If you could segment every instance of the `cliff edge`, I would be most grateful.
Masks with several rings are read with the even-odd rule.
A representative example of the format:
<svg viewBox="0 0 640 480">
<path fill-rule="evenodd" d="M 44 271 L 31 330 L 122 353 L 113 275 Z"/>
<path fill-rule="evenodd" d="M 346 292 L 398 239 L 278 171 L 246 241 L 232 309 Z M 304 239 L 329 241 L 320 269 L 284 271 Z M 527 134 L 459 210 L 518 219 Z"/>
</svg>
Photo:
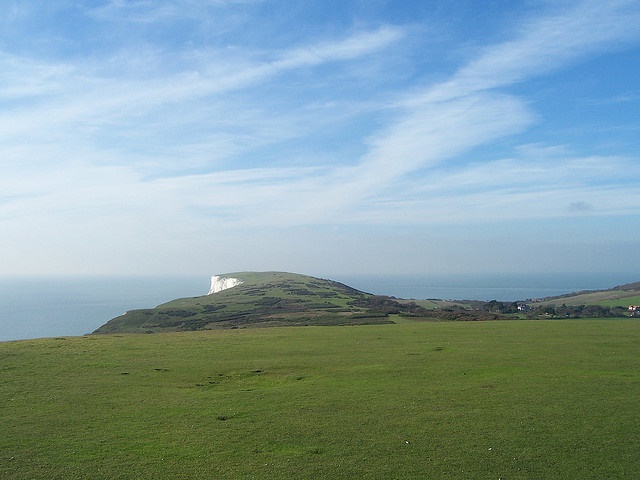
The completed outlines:
<svg viewBox="0 0 640 480">
<path fill-rule="evenodd" d="M 209 295 L 225 290 L 232 288 L 243 283 L 239 278 L 225 277 L 219 275 L 211 275 L 211 285 L 208 294 Z"/>
</svg>

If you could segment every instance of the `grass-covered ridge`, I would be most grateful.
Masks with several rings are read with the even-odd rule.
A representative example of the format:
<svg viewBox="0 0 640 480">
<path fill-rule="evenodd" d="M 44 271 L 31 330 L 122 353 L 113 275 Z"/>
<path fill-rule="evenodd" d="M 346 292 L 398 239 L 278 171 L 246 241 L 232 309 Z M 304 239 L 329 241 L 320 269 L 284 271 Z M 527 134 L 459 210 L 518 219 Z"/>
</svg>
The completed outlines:
<svg viewBox="0 0 640 480">
<path fill-rule="evenodd" d="M 133 310 L 111 320 L 93 333 L 147 333 L 255 327 L 326 325 L 355 325 L 389 323 L 407 318 L 430 321 L 471 321 L 516 318 L 573 318 L 596 317 L 629 317 L 628 305 L 640 303 L 640 283 L 627 284 L 606 290 L 580 292 L 548 298 L 508 302 L 465 300 L 407 300 L 381 295 L 372 295 L 335 281 L 286 272 L 240 272 L 225 274 L 220 277 L 239 279 L 241 284 L 214 294 L 173 300 L 153 308 Z M 526 311 L 520 308 L 526 304 Z"/>
<path fill-rule="evenodd" d="M 390 322 L 384 314 L 369 311 L 364 304 L 371 295 L 334 281 L 286 272 L 241 272 L 225 274 L 221 277 L 241 279 L 242 284 L 214 294 L 174 300 L 150 309 L 133 310 L 110 321 L 98 329 L 95 333 L 113 333 L 117 332 L 148 333 L 174 331 L 204 330 L 253 326 L 318 325 L 352 325 Z"/>
<path fill-rule="evenodd" d="M 634 478 L 640 470 L 640 418 L 637 413 L 637 400 L 640 396 L 640 331 L 637 320 L 508 321 L 464 323 L 407 322 L 394 325 L 251 329 L 172 333 L 164 335 L 97 335 L 0 343 L 0 478 L 21 479 L 43 478 L 142 479 L 162 478 L 361 479 L 471 478 L 539 479 Z"/>
<path fill-rule="evenodd" d="M 640 282 L 630 283 L 631 284 L 620 285 L 609 289 L 578 292 L 541 299 L 538 302 L 544 305 L 551 305 L 556 306 L 564 304 L 573 306 L 578 305 L 599 305 L 622 306 L 627 306 L 631 304 L 637 304 L 640 297 Z"/>
</svg>

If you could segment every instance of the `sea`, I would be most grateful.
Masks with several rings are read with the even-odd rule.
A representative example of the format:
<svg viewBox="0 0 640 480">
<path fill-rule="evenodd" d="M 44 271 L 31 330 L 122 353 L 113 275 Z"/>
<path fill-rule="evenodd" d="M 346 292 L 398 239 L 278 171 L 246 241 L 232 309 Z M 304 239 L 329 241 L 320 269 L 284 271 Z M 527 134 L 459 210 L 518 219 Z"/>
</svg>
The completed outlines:
<svg viewBox="0 0 640 480">
<path fill-rule="evenodd" d="M 47 337 L 78 336 L 90 333 L 111 319 L 131 309 L 150 308 L 176 298 L 192 297 L 207 294 L 210 284 L 210 276 L 195 276 L 137 277 L 92 276 L 72 277 L 0 277 L 0 341 L 7 341 Z M 514 301 L 541 298 L 584 290 L 606 289 L 623 284 L 640 281 L 640 276 L 632 273 L 612 274 L 568 274 L 422 275 L 314 275 L 323 278 L 329 278 L 369 293 L 393 296 L 406 299 L 453 299 Z"/>
</svg>

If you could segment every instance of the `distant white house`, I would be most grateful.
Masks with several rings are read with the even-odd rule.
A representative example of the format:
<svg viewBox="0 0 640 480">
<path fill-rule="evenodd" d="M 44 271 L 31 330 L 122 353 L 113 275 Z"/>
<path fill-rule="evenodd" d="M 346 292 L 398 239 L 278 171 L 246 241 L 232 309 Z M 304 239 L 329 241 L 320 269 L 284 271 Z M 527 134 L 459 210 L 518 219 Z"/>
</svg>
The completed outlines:
<svg viewBox="0 0 640 480">
<path fill-rule="evenodd" d="M 635 317 L 640 317 L 640 306 L 638 306 L 630 305 L 628 308 L 630 316 Z"/>
<path fill-rule="evenodd" d="M 531 311 L 532 309 L 529 305 L 522 303 L 517 305 L 517 309 L 520 311 L 525 312 Z"/>
</svg>

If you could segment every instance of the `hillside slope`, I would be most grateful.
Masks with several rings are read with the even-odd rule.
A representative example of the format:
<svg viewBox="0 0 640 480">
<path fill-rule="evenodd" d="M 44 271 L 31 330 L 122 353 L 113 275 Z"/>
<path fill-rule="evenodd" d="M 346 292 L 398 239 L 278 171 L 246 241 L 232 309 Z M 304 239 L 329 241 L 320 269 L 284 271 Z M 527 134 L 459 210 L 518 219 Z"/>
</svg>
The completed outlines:
<svg viewBox="0 0 640 480">
<path fill-rule="evenodd" d="M 636 282 L 614 287 L 610 289 L 602 290 L 593 290 L 577 292 L 540 299 L 535 302 L 541 305 L 559 306 L 564 304 L 568 306 L 585 305 L 617 306 L 626 307 L 631 304 L 637 304 L 640 300 L 640 282 Z"/>
<path fill-rule="evenodd" d="M 640 305 L 640 283 L 627 284 L 605 290 L 577 292 L 558 296 L 520 302 L 449 301 L 433 300 L 416 302 L 366 293 L 338 282 L 304 275 L 282 272 L 239 272 L 212 277 L 212 294 L 174 300 L 149 309 L 132 310 L 107 322 L 92 333 L 146 333 L 296 325 L 351 325 L 391 323 L 402 318 L 432 321 L 470 321 L 520 318 L 519 303 L 528 303 L 528 309 L 527 318 L 562 318 L 638 316 L 639 311 L 629 312 L 628 305 Z"/>
<path fill-rule="evenodd" d="M 165 331 L 180 331 L 205 330 L 254 326 L 313 325 L 347 325 L 381 323 L 391 323 L 386 315 L 368 312 L 364 305 L 371 295 L 337 282 L 304 275 L 282 272 L 237 272 L 218 276 L 217 279 L 237 279 L 242 283 L 210 295 L 174 300 L 150 309 L 132 310 L 107 322 L 92 333 L 151 333 Z"/>
</svg>

